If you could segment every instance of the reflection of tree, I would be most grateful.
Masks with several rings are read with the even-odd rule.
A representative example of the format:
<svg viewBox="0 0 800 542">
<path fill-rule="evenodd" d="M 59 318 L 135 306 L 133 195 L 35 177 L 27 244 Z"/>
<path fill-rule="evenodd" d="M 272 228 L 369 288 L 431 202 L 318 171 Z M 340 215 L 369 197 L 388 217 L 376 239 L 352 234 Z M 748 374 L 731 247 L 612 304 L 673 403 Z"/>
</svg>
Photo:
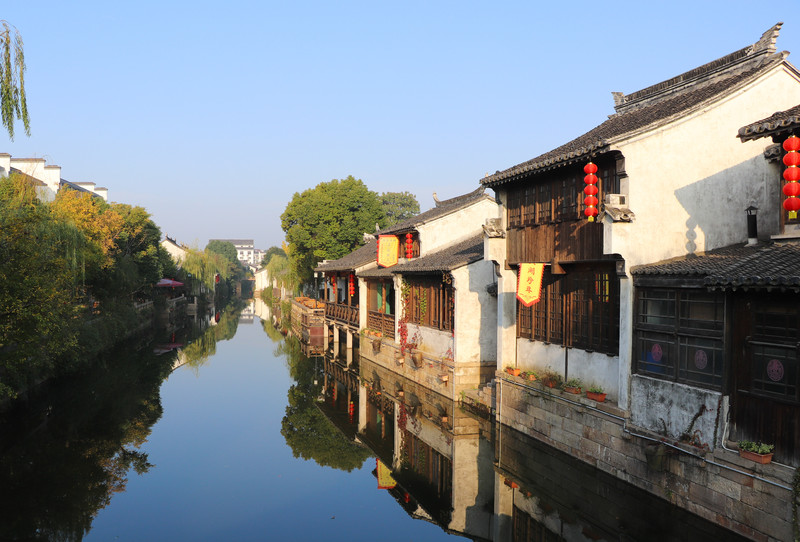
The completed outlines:
<svg viewBox="0 0 800 542">
<path fill-rule="evenodd" d="M 315 460 L 319 465 L 331 467 L 349 472 L 360 467 L 371 454 L 369 450 L 348 440 L 316 406 L 316 399 L 322 388 L 313 382 L 321 378 L 320 368 L 310 359 L 302 354 L 300 342 L 295 337 L 289 337 L 278 348 L 286 357 L 291 377 L 297 382 L 288 391 L 288 405 L 283 419 L 281 432 L 296 457 Z"/>
<path fill-rule="evenodd" d="M 146 453 L 138 450 L 150 434 L 151 428 L 162 414 L 159 387 L 172 368 L 174 354 L 157 357 L 148 350 L 130 353 L 131 345 L 107 355 L 85 373 L 49 382 L 0 414 L 0 509 L 5 520 L 0 523 L 0 540 L 80 540 L 89 530 L 95 514 L 109 503 L 114 493 L 124 490 L 130 469 L 142 474 L 152 467 Z"/>
<path fill-rule="evenodd" d="M 202 334 L 187 345 L 181 351 L 186 360 L 185 364 L 197 369 L 206 363 L 210 357 L 214 355 L 216 351 L 216 345 L 218 341 L 229 340 L 234 337 L 238 328 L 239 315 L 243 307 L 241 300 L 235 300 L 221 313 L 220 320 L 215 326 L 208 327 Z"/>
<path fill-rule="evenodd" d="M 261 323 L 264 330 L 270 339 L 275 343 L 280 343 L 284 337 L 271 321 L 270 319 L 262 319 Z"/>
</svg>

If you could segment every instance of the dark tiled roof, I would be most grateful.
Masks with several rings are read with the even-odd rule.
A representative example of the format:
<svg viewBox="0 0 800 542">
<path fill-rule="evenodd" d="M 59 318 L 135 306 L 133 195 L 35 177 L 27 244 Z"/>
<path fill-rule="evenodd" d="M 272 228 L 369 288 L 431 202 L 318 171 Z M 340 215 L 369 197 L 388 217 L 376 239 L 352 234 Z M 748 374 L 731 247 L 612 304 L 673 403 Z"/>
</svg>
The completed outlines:
<svg viewBox="0 0 800 542">
<path fill-rule="evenodd" d="M 341 258 L 320 264 L 313 270 L 320 272 L 331 271 L 347 271 L 352 270 L 377 260 L 377 240 L 373 238 L 364 245 Z"/>
<path fill-rule="evenodd" d="M 653 264 L 633 267 L 631 274 L 635 276 L 648 275 L 691 277 L 702 277 L 706 287 L 723 289 L 734 288 L 789 288 L 796 289 L 800 288 L 800 243 L 787 242 L 762 244 L 750 246 L 740 244 L 719 249 L 695 256 L 691 255 Z"/>
<path fill-rule="evenodd" d="M 472 192 L 443 201 L 437 201 L 435 207 L 380 231 L 379 234 L 388 234 L 406 231 L 414 229 L 418 226 L 467 207 L 472 204 L 482 199 L 494 199 L 485 194 L 485 189 L 481 186 Z"/>
<path fill-rule="evenodd" d="M 20 176 L 35 186 L 46 186 L 46 183 L 45 183 L 39 179 L 29 175 L 16 168 L 10 167 L 10 172 L 19 176 Z"/>
<path fill-rule="evenodd" d="M 789 132 L 796 131 L 800 125 L 800 104 L 790 109 L 774 113 L 772 116 L 755 122 L 743 127 L 738 130 L 738 136 L 743 142 L 769 136 L 783 132 Z"/>
<path fill-rule="evenodd" d="M 407 274 L 440 272 L 449 271 L 483 259 L 483 232 L 471 238 L 423 257 L 414 259 L 388 268 L 382 268 L 370 269 L 357 274 L 361 277 L 387 277 L 397 273 Z"/>
<path fill-rule="evenodd" d="M 59 188 L 67 188 L 75 191 L 89 193 L 94 197 L 102 199 L 100 196 L 92 191 L 85 188 L 79 185 L 66 180 L 62 178 L 60 179 Z"/>
<path fill-rule="evenodd" d="M 684 115 L 741 87 L 784 60 L 785 53 L 775 53 L 774 42 L 780 27 L 780 23 L 765 33 L 761 40 L 753 45 L 671 79 L 626 96 L 615 94 L 616 113 L 603 123 L 568 143 L 532 159 L 484 178 L 480 182 L 485 186 L 492 187 L 519 177 L 535 173 L 584 159 L 588 155 L 605 152 L 611 144 L 629 135 L 658 126 Z"/>
</svg>

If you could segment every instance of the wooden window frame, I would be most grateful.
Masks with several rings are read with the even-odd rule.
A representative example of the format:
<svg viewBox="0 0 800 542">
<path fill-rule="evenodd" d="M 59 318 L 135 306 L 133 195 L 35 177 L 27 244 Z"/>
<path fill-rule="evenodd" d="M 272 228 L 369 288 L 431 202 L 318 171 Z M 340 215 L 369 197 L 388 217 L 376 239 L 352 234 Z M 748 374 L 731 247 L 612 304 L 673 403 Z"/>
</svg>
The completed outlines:
<svg viewBox="0 0 800 542">
<path fill-rule="evenodd" d="M 517 301 L 517 337 L 615 355 L 619 354 L 619 280 L 609 263 L 592 266 L 581 266 L 565 275 L 553 275 L 547 268 L 543 277 L 541 300 L 531 307 L 526 307 Z"/>
<path fill-rule="evenodd" d="M 723 292 L 711 292 L 697 288 L 676 288 L 638 287 L 636 292 L 633 342 L 636 373 L 707 389 L 722 391 L 726 370 L 724 343 L 726 297 Z"/>
<path fill-rule="evenodd" d="M 406 308 L 408 321 L 410 323 L 445 331 L 452 331 L 454 327 L 454 300 L 455 292 L 453 287 L 445 281 L 444 277 L 449 277 L 449 273 L 440 278 L 424 277 L 426 278 L 408 277 L 404 278 L 409 290 L 409 300 Z M 421 309 L 421 301 L 424 297 L 426 301 L 426 309 L 423 315 Z"/>
</svg>

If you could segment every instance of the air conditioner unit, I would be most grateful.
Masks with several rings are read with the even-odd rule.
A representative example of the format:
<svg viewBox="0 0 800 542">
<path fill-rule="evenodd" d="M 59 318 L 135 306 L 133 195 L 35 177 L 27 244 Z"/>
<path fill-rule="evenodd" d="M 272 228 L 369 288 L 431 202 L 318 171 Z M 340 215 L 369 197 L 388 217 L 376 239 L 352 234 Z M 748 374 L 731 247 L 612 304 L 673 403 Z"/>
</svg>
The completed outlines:
<svg viewBox="0 0 800 542">
<path fill-rule="evenodd" d="M 604 199 L 604 203 L 611 206 L 618 207 L 627 207 L 627 199 L 626 195 L 620 194 L 605 194 Z"/>
</svg>

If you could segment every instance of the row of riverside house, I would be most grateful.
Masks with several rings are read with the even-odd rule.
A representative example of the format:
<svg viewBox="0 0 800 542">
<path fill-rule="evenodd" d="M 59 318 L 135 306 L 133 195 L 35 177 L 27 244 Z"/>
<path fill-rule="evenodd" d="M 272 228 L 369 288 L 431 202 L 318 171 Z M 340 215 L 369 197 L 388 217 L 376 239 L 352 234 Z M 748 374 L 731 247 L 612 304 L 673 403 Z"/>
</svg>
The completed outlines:
<svg viewBox="0 0 800 542">
<path fill-rule="evenodd" d="M 751 46 L 632 94 L 614 93 L 615 113 L 596 128 L 540 156 L 482 179 L 480 189 L 436 204 L 433 209 L 373 235 L 363 247 L 339 260 L 320 264 L 316 271 L 325 274 L 326 321 L 337 343 L 343 332 L 349 347 L 360 333 L 361 358 L 425 385 L 448 398 L 483 397 L 496 420 L 729 529 L 759 540 L 790 540 L 792 533 L 793 474 L 800 463 L 800 368 L 800 220 L 784 210 L 784 141 L 800 128 L 800 73 L 775 46 L 781 24 L 776 24 Z M 598 403 L 504 373 L 508 365 L 541 375 L 548 371 L 604 389 L 609 401 Z M 520 264 L 541 264 L 541 296 L 530 308 L 519 302 L 517 294 Z M 762 441 L 776 445 L 773 463 L 761 466 L 736 454 L 737 440 Z M 598 219 L 586 219 L 584 168 L 590 161 L 597 166 Z M 394 237 L 399 260 L 394 266 L 377 265 L 379 245 L 390 246 Z M 511 487 L 498 487 L 494 513 L 510 515 Z"/>
</svg>

